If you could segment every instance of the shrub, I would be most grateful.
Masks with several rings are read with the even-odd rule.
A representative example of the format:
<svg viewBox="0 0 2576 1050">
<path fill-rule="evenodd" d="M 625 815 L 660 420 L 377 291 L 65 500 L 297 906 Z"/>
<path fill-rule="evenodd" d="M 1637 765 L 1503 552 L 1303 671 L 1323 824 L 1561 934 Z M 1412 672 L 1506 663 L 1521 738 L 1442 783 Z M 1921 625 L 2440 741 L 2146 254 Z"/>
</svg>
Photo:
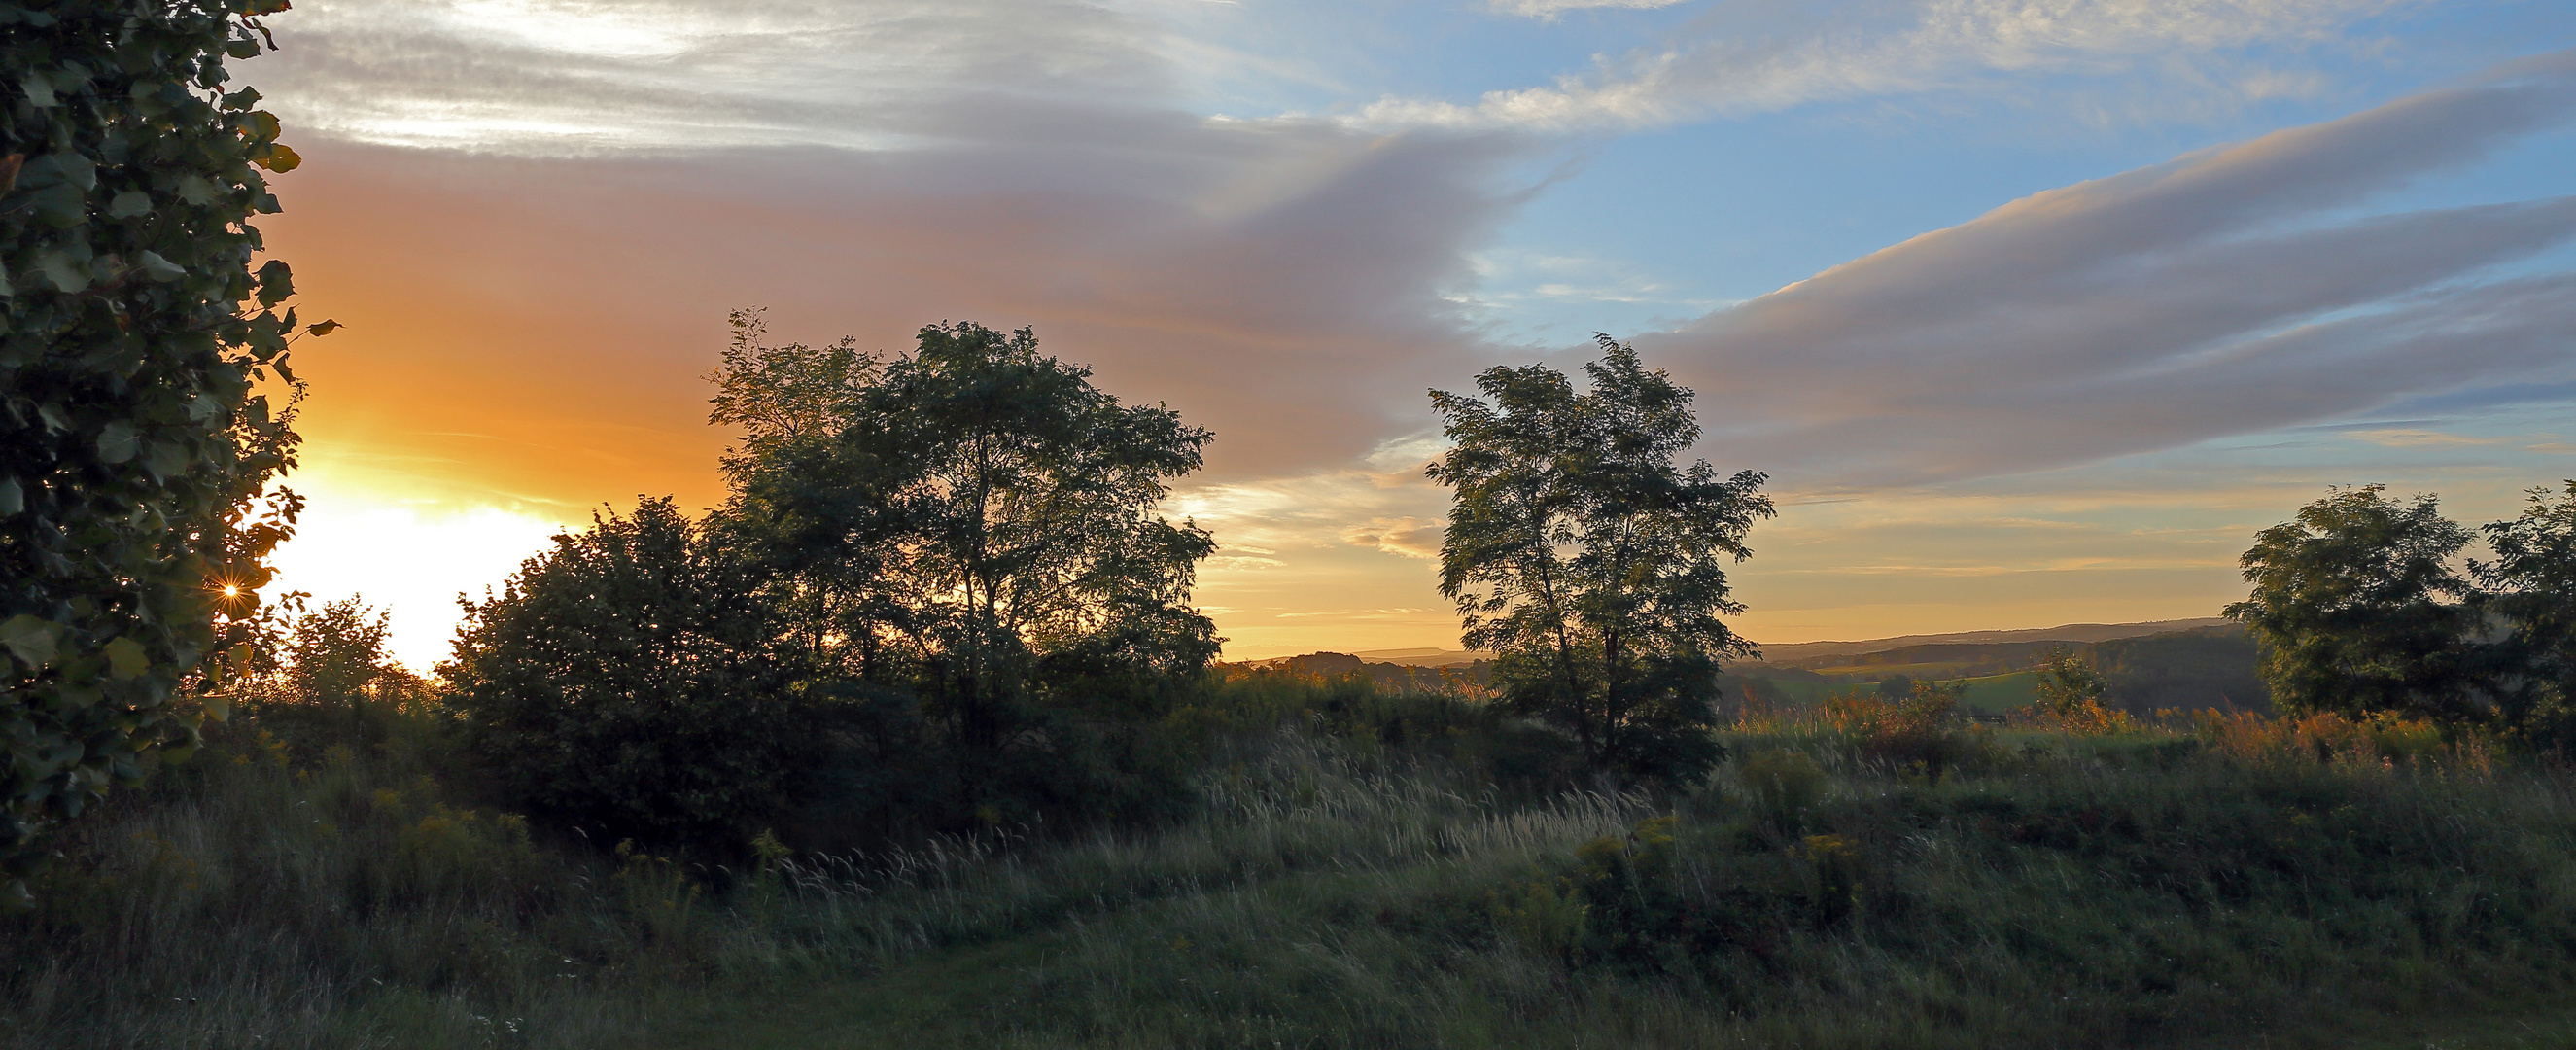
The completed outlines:
<svg viewBox="0 0 2576 1050">
<path fill-rule="evenodd" d="M 472 748 L 520 804 L 541 815 L 659 846 L 699 847 L 721 854 L 736 851 L 788 809 L 798 774 L 810 768 L 820 720 L 771 646 L 776 633 L 748 575 L 712 546 L 667 498 L 641 502 L 633 517 L 604 516 L 583 533 L 557 536 L 554 550 L 527 562 L 499 596 L 467 604 L 454 658 L 441 672 L 454 686 L 454 704 L 469 718 Z"/>
</svg>

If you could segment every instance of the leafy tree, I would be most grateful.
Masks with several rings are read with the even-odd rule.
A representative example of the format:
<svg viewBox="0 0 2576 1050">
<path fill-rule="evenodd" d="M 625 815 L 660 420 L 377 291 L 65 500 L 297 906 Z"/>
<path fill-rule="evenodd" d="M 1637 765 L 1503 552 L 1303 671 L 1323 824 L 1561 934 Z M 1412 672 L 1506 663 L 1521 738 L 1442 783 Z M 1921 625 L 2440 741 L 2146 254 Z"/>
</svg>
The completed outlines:
<svg viewBox="0 0 2576 1050">
<path fill-rule="evenodd" d="M 736 342 L 717 374 L 716 422 L 741 426 L 745 436 L 725 462 L 734 490 L 724 526 L 780 573 L 818 653 L 866 680 L 910 685 L 955 751 L 967 794 L 986 793 L 1004 753 L 1049 736 L 1031 731 L 1041 710 L 1092 698 L 1104 687 L 1196 672 L 1217 652 L 1212 623 L 1186 605 L 1197 562 L 1214 549 L 1207 532 L 1154 514 L 1170 479 L 1198 469 L 1209 434 L 1162 406 L 1128 406 L 1089 383 L 1090 369 L 1041 355 L 1031 330 L 1006 334 L 969 322 L 924 327 L 914 353 L 888 360 L 858 353 L 847 340 L 826 348 L 764 346 L 757 316 L 736 314 Z"/>
<path fill-rule="evenodd" d="M 366 737 L 366 702 L 372 689 L 394 671 L 386 647 L 389 637 L 389 613 L 368 607 L 356 596 L 326 604 L 320 612 L 299 616 L 287 645 L 288 661 L 284 676 L 295 697 L 317 708 L 344 708 L 350 740 L 357 743 Z"/>
<path fill-rule="evenodd" d="M 2405 503 L 2382 497 L 2382 485 L 2339 489 L 2299 510 L 2295 520 L 2264 530 L 2240 560 L 2253 594 L 2225 608 L 2225 615 L 2245 624 L 2263 652 L 2262 668 L 2276 705 L 2293 711 L 2392 712 L 2456 722 L 2481 716 L 2473 635 L 2479 624 L 2468 581 L 2451 564 L 2472 537 L 2468 530 L 2440 515 L 2435 497 L 2425 494 Z"/>
<path fill-rule="evenodd" d="M 470 719 L 475 750 L 526 804 L 541 813 L 656 844 L 737 847 L 785 810 L 813 734 L 813 710 L 770 649 L 777 633 L 767 605 L 754 597 L 756 579 L 706 540 L 704 533 L 664 498 L 641 501 L 632 517 L 607 515 L 583 533 L 556 536 L 553 550 L 527 561 L 499 595 L 466 603 L 453 660 L 439 670 L 454 687 L 453 703 Z"/>
<path fill-rule="evenodd" d="M 1642 366 L 1633 348 L 1601 335 L 1602 358 L 1585 366 L 1591 389 L 1578 393 L 1566 376 L 1544 365 L 1492 368 L 1477 378 L 1484 400 L 1435 390 L 1430 394 L 1454 447 L 1426 473 L 1455 492 L 1442 549 L 1442 593 L 1458 603 L 1468 648 L 1495 650 L 1504 701 L 1557 727 L 1572 740 L 1584 769 L 1597 774 L 1686 778 L 1706 769 L 1718 753 L 1711 737 L 1717 660 L 1758 655 L 1720 619 L 1744 608 L 1731 599 L 1723 565 L 1751 555 L 1743 540 L 1755 520 L 1773 515 L 1772 503 L 1757 491 L 1767 476 L 1748 470 L 1723 479 L 1704 460 L 1680 469 L 1674 459 L 1699 437 L 1689 390 Z"/>
<path fill-rule="evenodd" d="M 292 500 L 259 507 L 262 488 L 292 460 L 292 432 L 253 385 L 273 369 L 283 377 L 294 311 L 277 309 L 292 293 L 291 273 L 281 260 L 251 268 L 262 241 L 250 219 L 279 209 L 259 170 L 286 171 L 298 162 L 254 90 L 225 91 L 227 58 L 251 59 L 269 46 L 254 16 L 284 9 L 284 0 L 0 3 L 0 219 L 0 880 L 0 895 L 24 900 L 19 874 L 41 853 L 36 836 L 50 822 L 75 816 L 110 784 L 141 776 L 154 749 L 192 747 L 196 724 L 170 698 L 218 645 L 217 613 L 244 611 L 263 574 L 257 562 L 292 523 Z"/>
<path fill-rule="evenodd" d="M 2482 532 L 2498 559 L 2491 563 L 2472 563 L 2476 580 L 2487 593 L 2484 607 L 2501 618 L 2508 632 L 2490 651 L 2487 665 L 2497 682 L 2498 717 L 2505 727 L 2560 746 L 2576 740 L 2576 481 L 2569 481 L 2555 499 L 2547 488 L 2531 489 L 2525 512 L 2516 520 L 2485 525 Z"/>
<path fill-rule="evenodd" d="M 2103 732 L 2127 727 L 2129 720 L 2126 713 L 2106 706 L 2102 701 L 2110 680 L 2069 648 L 2058 645 L 2045 654 L 2034 670 L 2035 694 L 2031 712 L 2044 724 L 2077 732 Z"/>
</svg>

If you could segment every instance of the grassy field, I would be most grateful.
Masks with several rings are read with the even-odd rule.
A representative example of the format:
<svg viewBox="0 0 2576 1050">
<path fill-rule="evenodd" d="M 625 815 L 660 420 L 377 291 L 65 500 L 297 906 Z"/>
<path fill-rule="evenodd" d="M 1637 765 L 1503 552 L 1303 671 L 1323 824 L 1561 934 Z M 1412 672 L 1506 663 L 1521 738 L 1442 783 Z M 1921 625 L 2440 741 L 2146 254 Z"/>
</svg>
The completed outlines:
<svg viewBox="0 0 2576 1050">
<path fill-rule="evenodd" d="M 2564 775 L 2408 724 L 2223 719 L 2091 737 L 1923 723 L 1864 709 L 1748 720 L 1723 734 L 1731 756 L 1709 784 L 1667 795 L 1515 794 L 1483 772 L 1461 727 L 1434 750 L 1389 747 L 1373 724 L 1404 704 L 1327 718 L 1274 695 L 1238 699 L 1272 727 L 1211 737 L 1190 816 L 1165 828 L 1048 836 L 1029 829 L 866 856 L 788 858 L 759 872 L 721 873 L 557 841 L 423 779 L 431 748 L 324 753 L 307 762 L 257 740 L 204 754 L 87 826 L 44 886 L 45 911 L 1 920 L 0 1047 L 1141 1047 L 2215 1047 L 2567 1045 L 2576 1017 L 2554 1004 L 2576 972 L 2576 800 Z"/>
</svg>

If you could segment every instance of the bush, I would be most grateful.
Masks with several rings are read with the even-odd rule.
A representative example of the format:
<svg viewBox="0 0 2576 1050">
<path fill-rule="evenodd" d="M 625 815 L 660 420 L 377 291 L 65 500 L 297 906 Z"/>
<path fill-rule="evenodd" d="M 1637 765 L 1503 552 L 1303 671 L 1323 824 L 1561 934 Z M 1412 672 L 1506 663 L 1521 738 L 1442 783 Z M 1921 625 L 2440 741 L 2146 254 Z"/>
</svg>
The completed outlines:
<svg viewBox="0 0 2576 1050">
<path fill-rule="evenodd" d="M 789 666 L 771 647 L 777 634 L 750 580 L 665 498 L 640 502 L 633 517 L 607 515 L 586 532 L 556 536 L 554 550 L 527 562 L 499 596 L 467 603 L 453 661 L 442 668 L 457 707 L 470 720 L 472 749 L 519 803 L 538 815 L 601 831 L 607 841 L 632 837 L 654 846 L 698 847 L 721 855 L 736 852 L 788 810 L 821 745 L 818 707 L 794 688 Z"/>
</svg>

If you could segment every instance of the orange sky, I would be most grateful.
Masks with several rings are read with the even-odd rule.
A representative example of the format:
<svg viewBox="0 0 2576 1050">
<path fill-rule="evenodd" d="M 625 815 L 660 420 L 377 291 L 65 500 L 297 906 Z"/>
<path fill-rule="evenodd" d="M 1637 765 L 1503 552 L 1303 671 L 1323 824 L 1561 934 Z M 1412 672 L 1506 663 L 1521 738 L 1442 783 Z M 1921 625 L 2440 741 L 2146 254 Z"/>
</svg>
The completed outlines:
<svg viewBox="0 0 2576 1050">
<path fill-rule="evenodd" d="M 705 388 L 733 308 L 765 307 L 775 337 L 903 350 L 925 322 L 1034 325 L 1050 353 L 1096 366 L 1099 385 L 1131 401 L 1167 403 L 1218 434 L 1207 467 L 1171 503 L 1218 535 L 1198 593 L 1237 656 L 1456 644 L 1428 559 L 1447 502 L 1419 469 L 1439 448 L 1425 389 L 1462 389 L 1491 364 L 1581 364 L 1594 326 L 1613 328 L 1697 390 L 1716 467 L 1768 469 L 1783 514 L 1757 528 L 1737 580 L 1745 635 L 1770 642 L 2207 616 L 2243 591 L 2233 563 L 2251 535 L 2337 483 L 2437 490 L 2470 522 L 2512 512 L 2519 490 L 2576 471 L 2575 202 L 2561 195 L 2576 53 L 2498 53 L 2436 75 L 2269 56 L 2347 88 L 2294 103 L 2230 95 L 2200 109 L 2039 117 L 2024 103 L 2078 69 L 2127 69 L 2142 100 L 2224 88 L 2166 72 L 2254 60 L 2206 43 L 2370 32 L 2364 19 L 2128 41 L 2073 66 L 1979 65 L 1994 47 L 1911 37 L 1904 4 L 1886 26 L 1830 20 L 1805 47 L 1817 63 L 1921 60 L 1916 81 L 1786 79 L 1739 98 L 1726 18 L 1613 11 L 1527 21 L 1492 5 L 1390 5 L 1377 38 L 1254 7 L 1035 0 L 722 7 L 682 0 L 602 6 L 543 0 L 316 0 L 277 20 L 283 51 L 247 65 L 307 161 L 276 184 L 287 211 L 260 224 L 296 273 L 303 312 L 348 326 L 295 352 L 316 393 L 303 420 L 305 531 L 279 555 L 285 586 L 391 607 L 400 658 L 424 669 L 444 656 L 457 594 L 496 585 L 555 530 L 650 494 L 705 508 L 721 500 Z M 1681 80 L 1555 76 L 1613 48 L 1650 57 L 1669 42 Z"/>
</svg>

